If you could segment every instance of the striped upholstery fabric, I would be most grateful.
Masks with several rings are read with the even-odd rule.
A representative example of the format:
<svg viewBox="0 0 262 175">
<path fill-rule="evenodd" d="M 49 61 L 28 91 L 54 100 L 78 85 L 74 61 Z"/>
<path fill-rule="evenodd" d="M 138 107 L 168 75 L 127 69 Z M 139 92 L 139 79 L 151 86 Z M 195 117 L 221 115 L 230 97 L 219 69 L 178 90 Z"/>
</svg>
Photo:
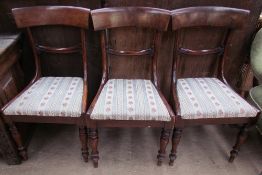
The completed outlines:
<svg viewBox="0 0 262 175">
<path fill-rule="evenodd" d="M 178 79 L 177 84 L 177 92 L 181 110 L 180 116 L 184 119 L 189 119 L 212 118 L 219 118 L 242 117 L 255 117 L 258 111 L 257 109 L 252 106 L 248 103 L 241 97 L 219 80 L 215 78 L 187 78 L 185 79 Z"/>
<path fill-rule="evenodd" d="M 134 79 L 129 80 L 125 79 L 110 79 L 105 85 L 95 105 L 90 117 L 91 119 L 102 120 L 147 120 L 166 121 L 170 121 L 171 119 L 167 109 L 159 95 L 156 89 L 150 80 Z"/>
<path fill-rule="evenodd" d="M 4 115 L 28 115 L 51 116 L 62 116 L 79 117 L 81 114 L 81 110 L 83 91 L 83 79 L 76 77 L 42 77 L 36 82 L 27 90 L 13 102 L 4 110 Z"/>
</svg>

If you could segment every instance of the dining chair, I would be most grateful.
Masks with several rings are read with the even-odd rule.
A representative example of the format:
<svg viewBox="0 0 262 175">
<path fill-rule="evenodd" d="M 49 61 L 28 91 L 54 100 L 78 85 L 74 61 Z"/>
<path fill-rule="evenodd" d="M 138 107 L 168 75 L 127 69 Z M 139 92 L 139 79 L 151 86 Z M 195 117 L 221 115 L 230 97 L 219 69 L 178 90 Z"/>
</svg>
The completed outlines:
<svg viewBox="0 0 262 175">
<path fill-rule="evenodd" d="M 154 8 L 142 7 L 113 7 L 94 10 L 91 11 L 92 20 L 94 26 L 94 30 L 100 32 L 102 55 L 102 79 L 100 87 L 96 95 L 87 112 L 90 131 L 89 134 L 89 139 L 91 147 L 91 157 L 95 167 L 97 167 L 99 158 L 97 146 L 98 144 L 98 133 L 97 128 L 104 127 L 163 127 L 160 142 L 160 149 L 158 155 L 158 165 L 161 165 L 165 152 L 171 130 L 174 120 L 174 115 L 171 108 L 159 89 L 157 77 L 157 60 L 161 60 L 161 58 L 157 59 L 162 33 L 167 30 L 170 18 L 170 12 L 166 10 Z M 151 42 L 148 46 L 142 46 L 145 48 L 124 48 L 129 42 L 130 35 L 124 31 L 130 28 L 135 30 L 132 31 L 145 30 L 147 34 L 152 33 L 150 38 Z M 133 59 L 141 61 L 134 65 L 123 63 L 124 67 L 113 66 L 117 58 L 127 61 Z M 113 34 L 120 33 L 125 34 L 120 40 L 116 39 L 110 40 Z M 143 64 L 146 58 L 148 67 L 145 66 L 143 70 L 141 64 Z M 138 72 L 144 70 L 148 73 L 143 74 Z M 127 74 L 135 75 L 130 78 Z M 138 36 L 143 38 L 143 34 Z M 117 44 L 121 42 L 126 44 Z M 121 49 L 116 47 L 120 45 Z M 115 72 L 119 73 L 117 76 Z"/>
<path fill-rule="evenodd" d="M 12 136 L 18 148 L 19 153 L 23 160 L 27 160 L 28 158 L 26 149 L 22 142 L 20 134 L 14 122 L 37 123 L 74 124 L 79 126 L 79 133 L 82 149 L 82 154 L 84 161 L 88 161 L 87 134 L 87 129 L 85 124 L 84 115 L 86 113 L 88 89 L 87 88 L 87 66 L 86 35 L 86 29 L 88 29 L 90 10 L 84 8 L 65 6 L 36 6 L 34 7 L 28 7 L 11 9 L 18 28 L 25 28 L 31 46 L 35 64 L 35 74 L 33 78 L 26 88 L 24 89 L 1 109 L 1 115 L 9 127 Z M 45 67 L 41 63 L 43 54 L 48 54 L 56 57 L 60 56 L 64 57 L 69 54 L 76 54 L 75 60 L 80 59 L 82 63 L 80 69 L 82 70 L 82 77 L 69 77 L 45 76 L 41 70 Z M 41 30 L 51 26 L 63 26 L 63 28 L 73 28 L 77 31 L 78 35 L 74 36 L 79 40 L 74 45 L 67 43 L 69 46 L 60 47 L 57 42 L 52 42 L 51 38 L 45 38 L 48 42 L 48 44 L 39 41 L 36 37 L 35 30 L 41 31 Z"/>
<path fill-rule="evenodd" d="M 172 149 L 169 156 L 170 160 L 169 164 L 173 165 L 177 152 L 177 148 L 180 141 L 184 126 L 194 125 L 217 124 L 243 124 L 238 134 L 236 142 L 230 154 L 229 162 L 232 162 L 237 155 L 241 146 L 246 139 L 248 127 L 254 123 L 258 116 L 259 111 L 248 103 L 230 87 L 224 76 L 225 60 L 229 60 L 229 53 L 234 47 L 232 40 L 239 37 L 239 33 L 244 27 L 247 19 L 249 15 L 249 11 L 235 8 L 207 6 L 203 7 L 192 7 L 174 10 L 172 12 L 172 29 L 176 36 L 174 50 L 173 79 L 173 89 L 172 87 L 174 105 L 174 109 L 176 116 L 176 120 L 172 138 Z M 206 29 L 208 30 L 217 29 L 222 33 L 222 37 L 204 41 L 207 43 L 200 43 L 194 48 L 183 43 L 183 38 L 185 38 L 186 32 L 189 28 L 194 29 Z M 192 64 L 188 68 L 183 65 L 183 59 L 197 60 L 202 58 L 215 60 L 212 65 L 214 68 L 210 76 L 206 77 L 193 75 L 188 77 L 181 75 L 182 69 L 184 70 L 199 66 Z M 203 66 L 201 70 L 206 71 Z"/>
</svg>

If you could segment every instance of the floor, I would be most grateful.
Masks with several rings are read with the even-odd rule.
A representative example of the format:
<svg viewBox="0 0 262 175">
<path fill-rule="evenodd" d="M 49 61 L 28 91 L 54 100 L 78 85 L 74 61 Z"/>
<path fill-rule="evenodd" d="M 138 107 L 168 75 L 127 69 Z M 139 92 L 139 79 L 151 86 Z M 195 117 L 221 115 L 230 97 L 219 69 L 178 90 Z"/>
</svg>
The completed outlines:
<svg viewBox="0 0 262 175">
<path fill-rule="evenodd" d="M 0 164 L 0 175 L 79 175 L 83 174 L 94 175 L 118 175 L 122 174 L 127 175 L 196 175 L 259 175 L 262 170 L 262 137 L 257 133 L 255 129 L 251 130 L 248 142 L 243 146 L 238 158 L 231 164 L 227 162 L 228 154 L 234 142 L 237 129 L 227 126 L 205 126 L 189 127 L 185 129 L 179 149 L 178 156 L 173 167 L 168 166 L 168 157 L 161 167 L 156 166 L 156 159 L 160 130 L 151 128 L 141 129 L 101 129 L 99 134 L 100 138 L 99 148 L 100 152 L 100 160 L 98 169 L 93 168 L 91 161 L 85 164 L 81 159 L 77 128 L 73 126 L 53 125 L 38 125 L 28 148 L 29 160 L 20 165 L 10 166 L 6 165 L 1 159 Z M 170 144 L 167 150 L 170 151 Z"/>
</svg>

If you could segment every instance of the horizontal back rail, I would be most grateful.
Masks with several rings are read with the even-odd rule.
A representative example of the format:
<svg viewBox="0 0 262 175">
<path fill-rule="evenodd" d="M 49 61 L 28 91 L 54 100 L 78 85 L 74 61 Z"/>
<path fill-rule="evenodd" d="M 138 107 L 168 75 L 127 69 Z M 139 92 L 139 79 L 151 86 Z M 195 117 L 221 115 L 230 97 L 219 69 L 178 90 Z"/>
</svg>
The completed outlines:
<svg viewBox="0 0 262 175">
<path fill-rule="evenodd" d="M 175 30 L 182 28 L 191 27 L 207 26 L 218 27 L 223 27 L 227 26 L 229 28 L 241 27 L 245 24 L 245 20 L 244 19 L 249 15 L 250 11 L 248 10 L 239 9 L 226 7 L 220 7 L 202 6 L 200 7 L 193 7 L 185 8 L 174 10 L 171 12 L 172 18 L 172 29 Z"/>
<path fill-rule="evenodd" d="M 151 48 L 137 51 L 125 51 L 119 50 L 121 51 L 112 49 L 107 49 L 107 52 L 108 54 L 117 55 L 134 56 L 138 56 L 147 55 L 152 55 L 153 53 L 153 49 L 149 49 Z"/>
<path fill-rule="evenodd" d="M 223 54 L 224 50 L 224 48 L 220 47 L 216 47 L 218 48 L 211 49 L 195 50 L 184 48 L 180 48 L 178 49 L 179 53 L 189 55 L 197 55 L 201 56 L 202 55 L 217 54 Z"/>
<path fill-rule="evenodd" d="M 81 48 L 80 45 L 72 46 L 70 47 L 58 48 L 46 46 L 41 45 L 37 45 L 36 48 L 38 52 L 56 53 L 66 54 L 69 53 L 74 53 L 81 52 Z"/>
<path fill-rule="evenodd" d="M 101 30 L 119 27 L 133 27 L 150 28 L 162 31 L 166 31 L 167 30 L 170 18 L 170 11 L 162 9 L 146 7 L 114 7 L 112 8 L 105 8 L 94 10 L 91 11 L 91 14 L 95 30 Z"/>
<path fill-rule="evenodd" d="M 33 7 L 29 7 L 17 8 L 12 9 L 12 12 L 16 22 L 18 28 L 32 27 L 36 26 L 53 25 L 64 25 L 83 28 L 88 28 L 90 10 L 85 8 L 68 6 L 37 6 Z"/>
</svg>

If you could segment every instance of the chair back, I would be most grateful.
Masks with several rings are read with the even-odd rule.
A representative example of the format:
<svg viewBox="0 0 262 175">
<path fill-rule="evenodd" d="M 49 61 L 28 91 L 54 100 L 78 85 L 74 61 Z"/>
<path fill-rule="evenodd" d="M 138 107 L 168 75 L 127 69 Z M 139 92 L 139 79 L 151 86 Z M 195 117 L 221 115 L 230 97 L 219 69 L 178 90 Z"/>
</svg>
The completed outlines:
<svg viewBox="0 0 262 175">
<path fill-rule="evenodd" d="M 105 78 L 117 78 L 111 73 L 117 69 L 122 73 L 119 78 L 126 78 L 125 74 L 130 66 L 132 66 L 128 64 L 127 58 L 139 59 L 138 57 L 147 57 L 151 58 L 150 65 L 150 77 L 157 85 L 157 78 L 156 74 L 157 70 L 156 56 L 158 51 L 161 40 L 161 32 L 167 30 L 170 18 L 170 11 L 156 8 L 142 7 L 117 7 L 113 8 L 106 8 L 94 10 L 91 13 L 94 29 L 101 31 L 101 44 L 102 52 L 103 70 Z M 127 31 L 131 29 L 133 33 L 140 33 L 140 29 L 144 30 L 148 30 L 151 32 L 142 32 L 143 34 L 137 36 L 146 37 L 150 37 L 152 42 L 145 48 L 120 49 L 116 49 L 117 46 L 124 47 L 129 44 L 128 38 L 130 37 Z M 126 60 L 126 64 L 122 64 L 124 67 L 114 67 L 113 64 L 117 57 L 119 57 Z M 133 71 L 138 68 L 144 69 L 140 64 L 144 63 L 142 59 L 140 59 L 141 63 L 134 65 Z M 119 34 L 124 38 L 118 40 L 113 37 Z M 116 43 L 118 42 L 123 42 L 120 44 Z M 137 45 L 133 43 L 133 46 Z M 137 78 L 142 78 L 138 76 Z"/>
<path fill-rule="evenodd" d="M 211 72 L 209 76 L 213 77 L 214 76 L 220 78 L 224 80 L 223 72 L 224 68 L 224 62 L 228 57 L 230 50 L 233 49 L 231 44 L 233 39 L 240 36 L 235 35 L 235 31 L 236 32 L 243 29 L 247 18 L 249 14 L 249 10 L 235 9 L 237 8 L 220 7 L 205 6 L 201 7 L 192 7 L 174 10 L 171 12 L 172 18 L 172 30 L 175 31 L 175 40 L 173 74 L 178 78 L 182 78 L 184 72 L 188 69 L 192 69 L 199 72 L 198 68 L 202 69 L 202 75 L 206 76 L 206 65 L 200 66 L 198 65 L 199 61 L 204 62 L 202 59 L 205 59 L 208 63 L 208 59 L 212 59 L 211 66 L 207 72 Z M 188 30 L 194 31 L 198 31 L 202 29 L 207 31 L 206 35 L 209 35 L 206 39 L 199 36 L 195 33 L 194 39 L 190 38 L 194 43 L 195 48 L 189 47 L 185 44 L 187 40 L 185 34 Z M 189 59 L 192 67 L 184 67 L 185 60 L 188 60 Z M 192 71 L 192 78 L 194 74 Z M 195 75 L 196 76 L 202 76 L 200 75 Z M 202 42 L 197 41 L 201 40 Z"/>
<path fill-rule="evenodd" d="M 28 7 L 11 9 L 16 23 L 18 28 L 25 28 L 29 38 L 29 41 L 31 45 L 35 61 L 36 72 L 35 79 L 37 79 L 42 76 L 42 67 L 41 61 L 46 62 L 46 59 L 39 59 L 47 54 L 49 58 L 52 58 L 52 61 L 55 65 L 61 65 L 61 59 L 58 58 L 65 58 L 71 54 L 80 54 L 82 58 L 82 63 L 83 67 L 79 68 L 83 71 L 83 76 L 86 83 L 87 79 L 87 68 L 86 35 L 86 30 L 89 25 L 89 20 L 90 10 L 85 8 L 66 6 L 37 6 L 33 7 Z M 56 30 L 54 31 L 52 27 L 62 30 L 65 28 L 69 28 L 70 30 L 77 31 L 77 36 L 70 36 Z M 76 67 L 69 67 L 75 64 L 74 63 L 68 65 L 70 66 L 64 67 L 65 70 L 80 69 Z M 73 39 L 74 44 L 64 41 L 69 38 Z M 55 35 L 52 35 L 45 34 L 47 30 Z M 61 40 L 64 40 L 63 46 L 56 46 L 61 44 Z M 57 58 L 57 62 L 53 58 Z M 51 69 L 50 67 L 45 69 Z M 72 61 L 76 61 L 75 59 Z"/>
</svg>

